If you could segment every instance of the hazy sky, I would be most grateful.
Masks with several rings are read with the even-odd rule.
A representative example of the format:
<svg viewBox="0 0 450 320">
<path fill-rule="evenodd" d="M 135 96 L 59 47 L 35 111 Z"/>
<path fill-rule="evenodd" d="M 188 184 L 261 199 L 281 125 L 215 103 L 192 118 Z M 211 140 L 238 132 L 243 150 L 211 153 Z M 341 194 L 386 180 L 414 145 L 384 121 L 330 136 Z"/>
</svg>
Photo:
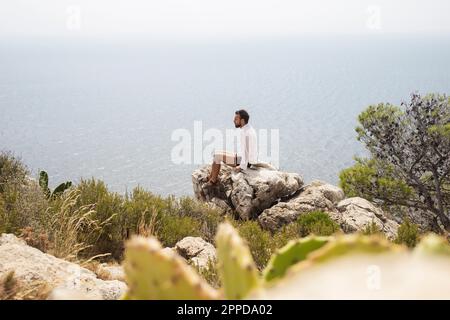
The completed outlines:
<svg viewBox="0 0 450 320">
<path fill-rule="evenodd" d="M 153 37 L 197 37 L 291 35 L 309 33 L 440 33 L 450 34 L 450 1 L 446 0 L 341 0 L 318 0 L 312 1 L 288 0 L 105 0 L 2 0 L 0 6 L 0 36 L 67 36 L 71 35 L 92 36 L 145 35 Z"/>
</svg>

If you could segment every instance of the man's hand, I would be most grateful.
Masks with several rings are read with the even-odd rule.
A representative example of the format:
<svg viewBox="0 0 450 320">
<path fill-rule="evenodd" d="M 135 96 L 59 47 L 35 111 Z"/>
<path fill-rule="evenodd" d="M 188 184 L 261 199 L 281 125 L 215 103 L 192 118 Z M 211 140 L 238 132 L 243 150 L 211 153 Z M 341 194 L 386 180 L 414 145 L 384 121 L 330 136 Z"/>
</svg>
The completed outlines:
<svg viewBox="0 0 450 320">
<path fill-rule="evenodd" d="M 234 170 L 236 172 L 240 172 L 241 170 L 240 166 L 239 165 L 235 167 Z"/>
</svg>

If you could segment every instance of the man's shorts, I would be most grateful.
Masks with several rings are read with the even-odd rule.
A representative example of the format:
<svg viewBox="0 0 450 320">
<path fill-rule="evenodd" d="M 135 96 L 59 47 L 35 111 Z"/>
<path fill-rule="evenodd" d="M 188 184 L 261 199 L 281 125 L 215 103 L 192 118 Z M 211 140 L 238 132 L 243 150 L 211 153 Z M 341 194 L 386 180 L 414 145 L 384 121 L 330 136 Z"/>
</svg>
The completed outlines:
<svg viewBox="0 0 450 320">
<path fill-rule="evenodd" d="M 214 157 L 213 161 L 219 164 L 223 161 L 226 165 L 227 164 L 231 166 L 236 166 L 240 165 L 242 158 L 241 156 L 237 155 L 237 153 L 232 153 L 224 151 L 221 151 L 214 153 Z M 249 163 L 248 163 L 246 168 L 250 168 L 251 164 Z"/>
</svg>

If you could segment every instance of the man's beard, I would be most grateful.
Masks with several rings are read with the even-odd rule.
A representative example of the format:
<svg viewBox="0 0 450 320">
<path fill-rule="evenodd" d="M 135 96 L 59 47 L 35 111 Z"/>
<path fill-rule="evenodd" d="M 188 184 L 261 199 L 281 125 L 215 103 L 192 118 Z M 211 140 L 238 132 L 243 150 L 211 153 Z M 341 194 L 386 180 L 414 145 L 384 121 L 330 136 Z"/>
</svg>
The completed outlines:
<svg viewBox="0 0 450 320">
<path fill-rule="evenodd" d="M 235 124 L 236 129 L 237 128 L 240 128 L 241 127 L 240 124 Z"/>
</svg>

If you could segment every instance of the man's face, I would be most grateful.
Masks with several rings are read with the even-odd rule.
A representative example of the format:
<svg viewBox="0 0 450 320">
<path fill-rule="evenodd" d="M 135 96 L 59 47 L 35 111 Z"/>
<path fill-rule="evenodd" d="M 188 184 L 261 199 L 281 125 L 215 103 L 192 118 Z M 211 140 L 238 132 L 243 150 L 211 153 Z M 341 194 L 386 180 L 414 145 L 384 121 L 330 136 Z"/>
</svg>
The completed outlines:
<svg viewBox="0 0 450 320">
<path fill-rule="evenodd" d="M 241 127 L 243 122 L 239 114 L 235 114 L 234 121 L 235 126 L 236 128 L 240 128 Z"/>
</svg>

